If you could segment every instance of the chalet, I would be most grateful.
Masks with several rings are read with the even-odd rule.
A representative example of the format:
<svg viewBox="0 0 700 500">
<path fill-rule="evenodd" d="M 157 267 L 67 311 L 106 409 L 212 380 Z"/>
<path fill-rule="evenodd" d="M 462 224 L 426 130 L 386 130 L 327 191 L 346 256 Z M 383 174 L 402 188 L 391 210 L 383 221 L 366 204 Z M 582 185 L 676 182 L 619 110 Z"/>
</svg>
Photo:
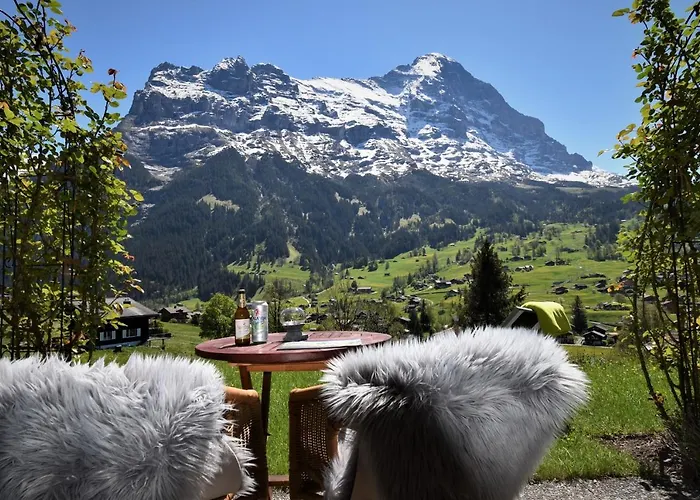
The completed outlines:
<svg viewBox="0 0 700 500">
<path fill-rule="evenodd" d="M 651 294 L 645 294 L 643 301 L 646 303 L 656 303 L 657 301 L 657 299 L 655 295 Z"/>
<path fill-rule="evenodd" d="M 548 267 L 555 266 L 555 261 L 551 260 L 549 260 L 545 262 L 545 266 L 550 266 Z"/>
<path fill-rule="evenodd" d="M 620 284 L 622 288 L 634 288 L 634 281 L 631 279 L 627 277 L 622 277 L 619 281 L 619 286 Z"/>
<path fill-rule="evenodd" d="M 112 305 L 119 314 L 118 323 L 113 321 L 106 324 L 100 330 L 96 348 L 100 349 L 109 348 L 119 346 L 130 346 L 143 344 L 149 340 L 150 332 L 150 321 L 158 317 L 158 313 L 155 312 L 134 300 L 127 297 L 120 298 L 110 298 L 106 299 L 107 303 Z"/>
<path fill-rule="evenodd" d="M 365 287 L 357 287 L 356 289 L 356 293 L 359 294 L 370 294 L 374 291 L 373 290 L 371 286 L 367 286 Z"/>
<path fill-rule="evenodd" d="M 191 312 L 188 308 L 181 304 L 177 304 L 172 307 L 164 307 L 159 310 L 160 318 L 163 322 L 169 322 L 173 320 L 181 323 L 185 323 L 189 321 Z"/>
<path fill-rule="evenodd" d="M 583 344 L 591 346 L 604 346 L 608 337 L 606 329 L 598 325 L 593 325 L 586 330 L 583 335 Z"/>
<path fill-rule="evenodd" d="M 661 303 L 661 304 L 663 308 L 667 313 L 674 314 L 678 314 L 678 310 L 679 310 L 676 304 L 671 300 L 666 300 Z"/>
<path fill-rule="evenodd" d="M 459 295 L 459 293 L 458 291 L 454 289 L 451 289 L 447 291 L 445 295 L 445 298 L 449 298 L 454 297 Z"/>
<path fill-rule="evenodd" d="M 452 284 L 450 281 L 436 280 L 434 285 L 436 289 L 449 288 Z"/>
<path fill-rule="evenodd" d="M 558 286 L 553 291 L 555 294 L 559 295 L 568 293 L 569 289 L 563 286 Z"/>
<path fill-rule="evenodd" d="M 624 311 L 632 309 L 629 305 L 612 301 L 614 302 L 603 302 L 598 304 L 593 308 L 596 310 L 607 310 Z"/>
<path fill-rule="evenodd" d="M 466 283 L 466 279 L 464 278 L 455 278 L 451 280 L 452 284 L 459 285 L 465 284 Z"/>
<path fill-rule="evenodd" d="M 581 290 L 589 288 L 587 284 L 574 284 L 574 289 L 577 290 Z"/>
</svg>

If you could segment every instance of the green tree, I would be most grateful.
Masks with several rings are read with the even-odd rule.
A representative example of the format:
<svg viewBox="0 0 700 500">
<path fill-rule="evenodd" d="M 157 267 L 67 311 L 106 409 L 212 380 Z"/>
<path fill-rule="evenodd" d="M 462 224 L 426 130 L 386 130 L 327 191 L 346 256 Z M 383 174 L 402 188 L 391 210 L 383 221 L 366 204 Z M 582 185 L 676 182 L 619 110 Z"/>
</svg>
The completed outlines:
<svg viewBox="0 0 700 500">
<path fill-rule="evenodd" d="M 350 287 L 345 283 L 340 283 L 331 289 L 328 309 L 329 321 L 333 329 L 341 331 L 352 330 L 354 325 L 356 325 L 360 319 L 365 303 L 354 293 L 350 293 Z"/>
<path fill-rule="evenodd" d="M 580 296 L 576 295 L 571 307 L 572 311 L 572 330 L 579 335 L 583 334 L 588 327 L 588 323 L 587 316 L 585 309 Z"/>
<path fill-rule="evenodd" d="M 642 203 L 640 228 L 621 231 L 620 244 L 632 262 L 636 293 L 633 300 L 632 328 L 638 355 L 650 395 L 678 445 L 686 481 L 700 483 L 700 295 L 698 287 L 700 276 L 700 158 L 698 152 L 698 132 L 700 128 L 700 2 L 695 1 L 681 18 L 674 13 L 668 0 L 635 0 L 632 7 L 615 11 L 614 16 L 627 16 L 631 22 L 644 26 L 643 39 L 634 53 L 634 69 L 640 82 L 641 125 L 631 124 L 619 133 L 613 157 L 631 160 L 627 176 L 638 183 L 638 189 L 629 199 Z M 647 307 L 655 308 L 661 318 L 660 325 L 644 327 Z M 662 383 L 650 377 L 651 363 L 657 365 L 665 375 Z M 652 306 L 638 299 L 650 289 L 657 300 Z M 660 305 L 665 298 L 669 299 L 676 314 L 669 314 Z M 669 407 L 664 403 L 669 398 L 675 403 Z M 652 345 L 650 361 L 646 347 Z"/>
<path fill-rule="evenodd" d="M 268 328 L 270 332 L 282 332 L 284 329 L 281 324 L 280 317 L 282 310 L 289 304 L 288 299 L 292 297 L 296 294 L 293 284 L 290 280 L 284 279 L 275 279 L 265 284 L 263 295 L 268 303 Z"/>
<path fill-rule="evenodd" d="M 515 294 L 511 294 L 510 289 L 512 278 L 505 269 L 489 239 L 484 239 L 472 260 L 471 271 L 472 280 L 464 299 L 464 304 L 460 316 L 460 321 L 463 326 L 473 327 L 489 325 L 500 325 L 513 308 L 524 300 L 525 294 L 523 287 Z"/>
<path fill-rule="evenodd" d="M 411 309 L 409 316 L 409 323 L 408 327 L 409 333 L 417 338 L 422 339 L 422 330 L 420 320 L 416 309 Z"/>
<path fill-rule="evenodd" d="M 426 333 L 431 336 L 434 333 L 432 323 L 433 322 L 432 317 L 431 311 L 425 300 L 421 300 L 421 307 L 419 319 L 420 324 L 422 333 Z"/>
<path fill-rule="evenodd" d="M 391 303 L 381 302 L 361 301 L 364 314 L 360 321 L 360 328 L 364 331 L 384 333 L 388 333 L 392 323 L 396 320 L 396 315 L 394 307 Z"/>
<path fill-rule="evenodd" d="M 0 244 L 4 258 L 1 314 L 6 336 L 0 343 L 0 354 L 15 358 L 30 352 L 48 353 L 56 348 L 69 357 L 80 347 L 93 345 L 101 323 L 116 319 L 119 311 L 104 299 L 141 289 L 132 275 L 132 260 L 122 243 L 127 236 L 128 217 L 134 215 L 141 195 L 129 189 L 119 177 L 121 170 L 129 164 L 124 157 L 126 146 L 113 127 L 120 115 L 111 111 L 126 94 L 125 86 L 117 80 L 117 70 L 109 69 L 109 83 L 94 82 L 89 90 L 102 98 L 103 108 L 99 113 L 86 104 L 84 76 L 92 71 L 92 62 L 82 51 L 72 58 L 67 48 L 67 39 L 76 28 L 62 18 L 60 3 L 55 0 L 38 0 L 34 3 L 14 1 L 15 13 L 0 9 L 0 223 Z"/>
<path fill-rule="evenodd" d="M 200 321 L 200 336 L 204 338 L 220 338 L 232 335 L 233 316 L 237 308 L 235 300 L 231 297 L 220 293 L 216 293 L 211 298 L 206 305 Z"/>
<path fill-rule="evenodd" d="M 390 325 L 387 333 L 395 338 L 399 338 L 403 337 L 405 333 L 403 324 L 398 321 L 393 321 Z"/>
</svg>

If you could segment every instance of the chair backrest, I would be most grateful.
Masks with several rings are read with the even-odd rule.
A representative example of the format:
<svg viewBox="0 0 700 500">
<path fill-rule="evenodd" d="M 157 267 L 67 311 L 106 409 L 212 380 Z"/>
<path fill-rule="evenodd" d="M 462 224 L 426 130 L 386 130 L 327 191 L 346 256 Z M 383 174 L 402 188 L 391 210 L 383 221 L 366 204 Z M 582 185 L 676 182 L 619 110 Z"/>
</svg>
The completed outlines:
<svg viewBox="0 0 700 500">
<path fill-rule="evenodd" d="M 232 387 L 225 387 L 225 394 L 226 402 L 235 406 L 235 411 L 227 413 L 226 417 L 230 422 L 228 429 L 229 434 L 239 440 L 253 455 L 251 474 L 255 482 L 254 489 L 243 487 L 243 492 L 235 498 L 251 500 L 267 499 L 269 495 L 268 470 L 266 447 L 266 438 L 262 423 L 261 400 L 256 390 L 245 390 Z"/>
<path fill-rule="evenodd" d="M 355 483 L 372 485 L 361 496 L 378 500 L 459 499 L 506 500 L 515 498 L 569 418 L 587 398 L 587 378 L 577 367 L 569 363 L 566 352 L 553 338 L 540 335 L 528 329 L 510 329 L 495 327 L 454 335 L 443 335 L 424 342 L 413 340 L 382 345 L 348 353 L 331 361 L 324 375 L 321 396 L 333 419 L 352 429 L 352 439 L 342 443 L 327 480 L 325 498 L 335 500 L 356 499 Z"/>
<path fill-rule="evenodd" d="M 0 358 L 0 498 L 19 500 L 42 498 L 60 498 L 116 500 L 135 498 L 146 500 L 200 498 L 232 454 L 240 467 L 238 473 L 248 468 L 249 453 L 224 433 L 226 421 L 223 417 L 226 410 L 222 376 L 213 364 L 199 360 L 166 356 L 152 357 L 133 354 L 126 364 L 96 362 L 92 364 L 71 364 L 56 357 L 45 359 L 34 357 L 13 362 Z"/>
<path fill-rule="evenodd" d="M 312 387 L 292 390 L 289 396 L 289 483 L 291 500 L 310 500 L 323 498 L 324 482 L 324 476 L 326 471 L 336 454 L 337 446 L 338 427 L 329 419 L 327 410 L 320 399 L 321 385 Z"/>
</svg>

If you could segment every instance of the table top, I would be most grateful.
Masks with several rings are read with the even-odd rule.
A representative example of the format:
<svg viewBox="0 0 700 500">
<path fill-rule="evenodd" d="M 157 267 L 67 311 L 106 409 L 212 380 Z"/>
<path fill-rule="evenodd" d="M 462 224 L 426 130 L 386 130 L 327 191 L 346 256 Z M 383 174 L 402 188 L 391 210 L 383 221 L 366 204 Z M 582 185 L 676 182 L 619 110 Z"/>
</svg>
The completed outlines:
<svg viewBox="0 0 700 500">
<path fill-rule="evenodd" d="M 234 337 L 229 337 L 211 340 L 201 343 L 195 347 L 195 352 L 198 356 L 210 359 L 221 360 L 236 364 L 282 364 L 327 361 L 345 351 L 355 349 L 362 346 L 348 346 L 332 348 L 315 349 L 283 350 L 278 349 L 285 335 L 284 333 L 270 333 L 266 343 L 246 346 L 231 346 L 234 342 Z M 363 346 L 377 344 L 387 341 L 392 337 L 384 333 L 348 331 L 318 331 L 316 332 L 303 332 L 309 336 L 306 342 L 322 340 L 345 340 L 361 338 Z"/>
</svg>

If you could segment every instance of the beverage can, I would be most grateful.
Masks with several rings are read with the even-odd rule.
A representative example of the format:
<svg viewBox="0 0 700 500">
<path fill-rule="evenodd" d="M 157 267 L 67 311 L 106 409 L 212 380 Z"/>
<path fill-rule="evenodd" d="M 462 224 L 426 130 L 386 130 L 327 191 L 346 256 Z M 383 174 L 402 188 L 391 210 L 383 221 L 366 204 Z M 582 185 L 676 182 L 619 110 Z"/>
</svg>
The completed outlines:
<svg viewBox="0 0 700 500">
<path fill-rule="evenodd" d="M 263 343 L 267 342 L 268 336 L 268 304 L 264 301 L 253 301 L 248 304 L 250 312 L 251 328 L 252 332 L 251 339 L 252 343 Z"/>
</svg>

